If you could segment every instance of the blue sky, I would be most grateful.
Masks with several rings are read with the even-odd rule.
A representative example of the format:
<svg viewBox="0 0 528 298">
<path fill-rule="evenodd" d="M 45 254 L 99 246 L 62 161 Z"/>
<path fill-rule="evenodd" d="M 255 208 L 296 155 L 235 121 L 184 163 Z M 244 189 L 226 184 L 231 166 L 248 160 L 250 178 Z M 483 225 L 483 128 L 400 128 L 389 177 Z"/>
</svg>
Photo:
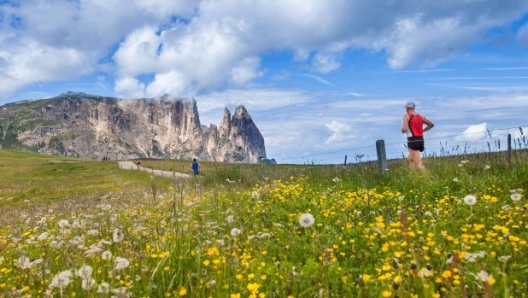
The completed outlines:
<svg viewBox="0 0 528 298">
<path fill-rule="evenodd" d="M 399 133 L 405 102 L 412 100 L 417 103 L 417 110 L 436 123 L 435 128 L 426 134 L 427 152 L 454 151 L 457 147 L 477 151 L 487 149 L 488 142 L 501 140 L 503 149 L 508 132 L 516 139 L 528 130 L 528 0 L 447 0 L 443 1 L 387 0 L 362 1 L 358 0 L 202 0 L 165 1 L 161 0 L 67 1 L 36 0 L 8 1 L 0 1 L 0 104 L 26 99 L 46 98 L 70 91 L 74 91 L 125 98 L 157 97 L 167 93 L 181 98 L 196 98 L 202 124 L 219 124 L 225 106 L 232 111 L 239 103 L 246 107 L 265 138 L 268 157 L 283 163 L 342 163 L 346 154 L 351 162 L 356 154 L 364 154 L 363 160 L 376 158 L 375 140 L 385 140 L 388 158 L 400 157 L 406 152 L 404 136 Z"/>
</svg>

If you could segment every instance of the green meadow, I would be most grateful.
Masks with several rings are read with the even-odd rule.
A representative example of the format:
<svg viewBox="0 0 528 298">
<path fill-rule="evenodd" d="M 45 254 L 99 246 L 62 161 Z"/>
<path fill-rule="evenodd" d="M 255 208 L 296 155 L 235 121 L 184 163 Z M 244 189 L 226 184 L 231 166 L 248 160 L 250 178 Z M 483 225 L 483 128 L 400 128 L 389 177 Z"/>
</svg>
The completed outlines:
<svg viewBox="0 0 528 298">
<path fill-rule="evenodd" d="M 347 165 L 254 165 L 201 162 L 201 174 L 191 179 L 152 176 L 146 171 L 120 169 L 116 161 L 101 161 L 67 158 L 12 151 L 0 151 L 0 297 L 364 297 L 526 297 L 528 292 L 528 216 L 526 194 L 528 187 L 528 150 L 515 150 L 510 155 L 502 152 L 424 158 L 427 174 L 411 171 L 404 160 L 391 160 L 387 175 L 379 174 L 377 162 L 354 163 Z M 143 167 L 191 174 L 190 161 L 160 160 L 141 160 Z"/>
</svg>

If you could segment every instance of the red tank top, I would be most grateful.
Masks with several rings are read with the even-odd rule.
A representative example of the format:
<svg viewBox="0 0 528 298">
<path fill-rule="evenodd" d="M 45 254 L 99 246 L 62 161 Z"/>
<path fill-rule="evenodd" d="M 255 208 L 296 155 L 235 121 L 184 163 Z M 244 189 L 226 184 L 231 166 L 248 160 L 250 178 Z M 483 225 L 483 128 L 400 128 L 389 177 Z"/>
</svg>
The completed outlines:
<svg viewBox="0 0 528 298">
<path fill-rule="evenodd" d="M 410 130 L 413 137 L 423 137 L 423 122 L 424 124 L 423 118 L 418 114 L 414 114 L 416 115 L 411 115 L 408 124 Z"/>
</svg>

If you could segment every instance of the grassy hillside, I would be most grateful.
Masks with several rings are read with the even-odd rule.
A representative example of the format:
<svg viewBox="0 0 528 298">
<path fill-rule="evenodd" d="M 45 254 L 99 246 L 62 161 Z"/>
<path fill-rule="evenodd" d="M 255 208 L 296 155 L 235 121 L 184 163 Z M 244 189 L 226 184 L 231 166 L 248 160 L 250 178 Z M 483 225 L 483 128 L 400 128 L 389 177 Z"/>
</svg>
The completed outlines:
<svg viewBox="0 0 528 298">
<path fill-rule="evenodd" d="M 148 186 L 148 174 L 136 171 L 123 171 L 118 169 L 115 162 L 100 162 L 92 160 L 87 160 L 44 155 L 26 152 L 0 150 L 0 199 L 0 206 L 23 206 L 29 203 L 34 204 L 49 203 L 66 199 L 78 199 L 93 198 L 113 192 L 128 191 L 139 191 Z"/>
<path fill-rule="evenodd" d="M 528 292 L 528 215 L 525 191 L 528 187 L 528 155 L 526 151 L 515 151 L 510 159 L 503 153 L 425 159 L 427 174 L 411 172 L 403 160 L 390 161 L 388 175 L 378 174 L 376 163 L 319 166 L 309 165 L 252 165 L 203 163 L 200 177 L 181 180 L 150 176 L 145 172 L 118 169 L 116 162 L 77 160 L 15 152 L 0 151 L 2 223 L 0 227 L 0 297 L 25 296 L 44 296 L 203 297 L 525 297 Z M 142 160 L 143 166 L 190 173 L 190 162 Z"/>
</svg>

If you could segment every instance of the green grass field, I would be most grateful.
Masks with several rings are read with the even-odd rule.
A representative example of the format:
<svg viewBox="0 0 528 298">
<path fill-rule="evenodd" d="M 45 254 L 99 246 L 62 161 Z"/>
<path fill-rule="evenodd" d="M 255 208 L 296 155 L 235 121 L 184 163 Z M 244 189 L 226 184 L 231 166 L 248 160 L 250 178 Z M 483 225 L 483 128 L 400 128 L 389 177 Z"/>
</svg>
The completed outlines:
<svg viewBox="0 0 528 298">
<path fill-rule="evenodd" d="M 403 160 L 390 161 L 388 175 L 378 174 L 376 162 L 345 165 L 250 165 L 201 162 L 201 175 L 192 179 L 152 177 L 147 172 L 119 169 L 115 160 L 106 162 L 66 158 L 0 150 L 0 297 L 375 297 L 526 297 L 528 290 L 528 216 L 525 190 L 528 186 L 528 151 L 514 151 L 510 159 L 503 153 L 488 153 L 425 159 L 427 174 L 410 171 Z M 142 160 L 143 167 L 190 173 L 190 161 Z"/>
</svg>

